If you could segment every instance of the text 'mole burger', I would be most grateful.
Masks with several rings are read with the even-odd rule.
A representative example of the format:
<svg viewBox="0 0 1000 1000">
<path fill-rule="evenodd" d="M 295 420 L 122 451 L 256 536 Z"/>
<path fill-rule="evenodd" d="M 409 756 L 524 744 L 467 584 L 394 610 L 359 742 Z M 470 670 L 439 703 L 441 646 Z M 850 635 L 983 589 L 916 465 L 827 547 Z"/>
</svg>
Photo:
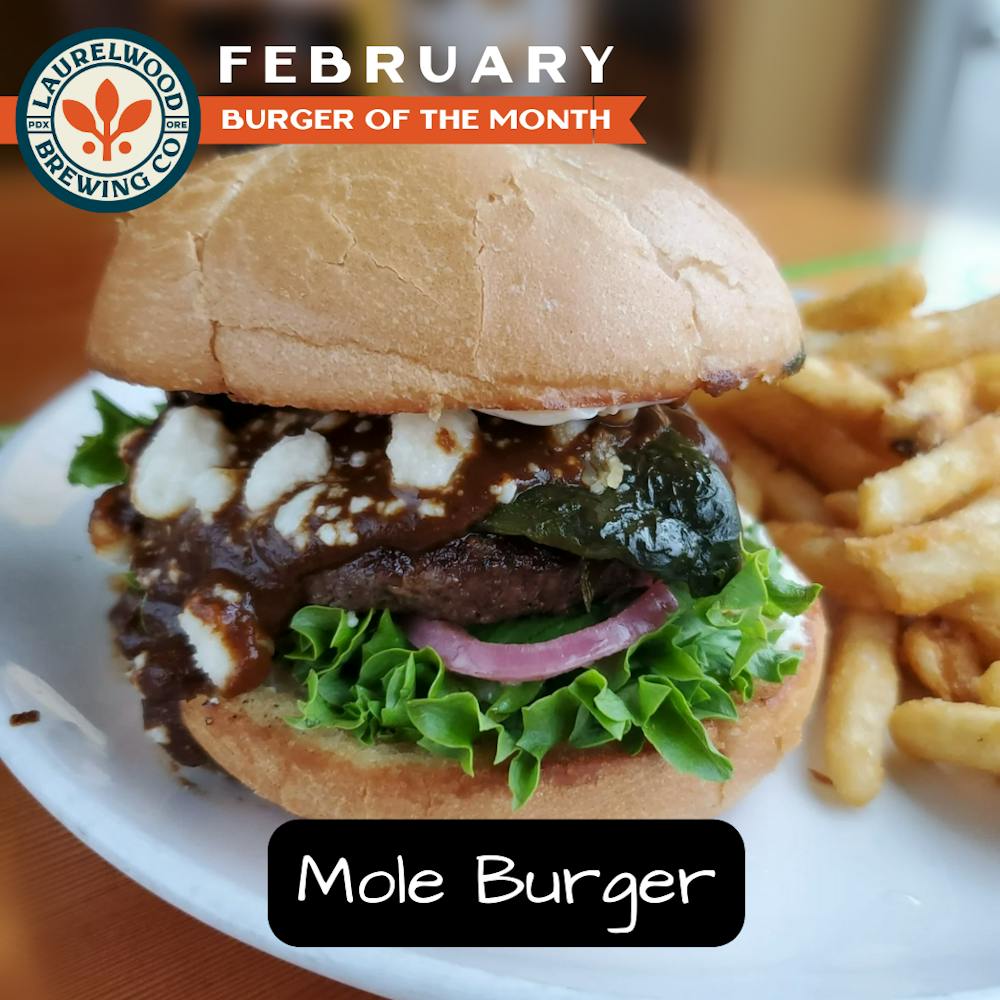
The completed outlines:
<svg viewBox="0 0 1000 1000">
<path fill-rule="evenodd" d="M 216 763 L 260 795 L 309 817 L 659 817 L 708 815 L 732 802 L 796 744 L 822 669 L 824 626 L 815 595 L 754 525 L 742 525 L 720 444 L 685 405 L 696 388 L 715 394 L 793 371 L 802 358 L 798 313 L 771 260 L 738 222 L 692 183 L 641 155 L 610 147 L 293 146 L 219 158 L 189 175 L 171 194 L 125 220 L 96 305 L 88 349 L 95 366 L 113 376 L 167 390 L 166 404 L 155 413 L 132 417 L 98 396 L 103 431 L 84 440 L 70 471 L 74 482 L 111 485 L 96 503 L 90 530 L 97 549 L 125 556 L 130 564 L 111 621 L 142 699 L 145 728 L 180 764 Z"/>
</svg>

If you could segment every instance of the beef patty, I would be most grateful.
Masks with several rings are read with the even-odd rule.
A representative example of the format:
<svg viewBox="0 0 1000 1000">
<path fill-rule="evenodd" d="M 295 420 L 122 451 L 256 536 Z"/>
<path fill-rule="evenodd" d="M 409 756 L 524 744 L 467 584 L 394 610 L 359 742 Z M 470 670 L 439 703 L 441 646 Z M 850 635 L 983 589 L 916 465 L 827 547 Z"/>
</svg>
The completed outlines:
<svg viewBox="0 0 1000 1000">
<path fill-rule="evenodd" d="M 361 611 L 371 608 L 418 614 L 463 624 L 489 623 L 532 614 L 561 614 L 584 602 L 586 587 L 594 600 L 616 596 L 636 586 L 636 572 L 622 563 L 590 561 L 516 537 L 471 533 L 416 555 L 385 548 L 370 551 L 345 564 L 313 574 L 303 581 L 309 602 Z"/>
</svg>

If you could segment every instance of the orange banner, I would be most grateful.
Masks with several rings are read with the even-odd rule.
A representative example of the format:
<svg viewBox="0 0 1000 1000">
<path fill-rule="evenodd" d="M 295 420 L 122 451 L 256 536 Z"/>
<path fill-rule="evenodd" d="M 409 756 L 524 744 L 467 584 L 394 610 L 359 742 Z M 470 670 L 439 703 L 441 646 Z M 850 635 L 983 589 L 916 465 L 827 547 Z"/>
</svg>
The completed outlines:
<svg viewBox="0 0 1000 1000">
<path fill-rule="evenodd" d="M 645 140 L 630 120 L 645 98 L 640 96 L 505 97 L 229 97 L 207 96 L 200 98 L 202 113 L 201 143 L 210 144 L 435 143 L 591 143 L 644 144 Z M 15 144 L 15 97 L 0 95 L 0 144 Z"/>
<path fill-rule="evenodd" d="M 16 96 L 0 96 L 0 144 L 16 144 L 15 121 Z"/>
<path fill-rule="evenodd" d="M 201 98 L 202 119 L 201 144 L 443 143 L 596 143 L 641 144 L 645 141 L 630 119 L 645 98 L 636 96 L 602 97 L 579 96 L 571 97 L 226 97 L 206 96 Z"/>
</svg>

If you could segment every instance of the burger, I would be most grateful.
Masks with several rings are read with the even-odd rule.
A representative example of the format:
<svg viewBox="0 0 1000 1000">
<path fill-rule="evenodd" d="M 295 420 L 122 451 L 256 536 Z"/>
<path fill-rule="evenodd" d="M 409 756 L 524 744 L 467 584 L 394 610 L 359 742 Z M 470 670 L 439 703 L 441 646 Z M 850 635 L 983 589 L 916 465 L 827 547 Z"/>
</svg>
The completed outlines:
<svg viewBox="0 0 1000 1000">
<path fill-rule="evenodd" d="M 128 561 L 110 621 L 142 702 L 145 730 L 181 765 L 215 764 L 263 797 L 306 817 L 657 817 L 709 815 L 732 802 L 797 743 L 822 670 L 824 627 L 815 592 L 737 509 L 724 449 L 686 402 L 696 390 L 717 394 L 793 372 L 802 359 L 798 314 L 772 261 L 743 226 L 692 182 L 640 155 L 612 147 L 271 147 L 209 161 L 157 203 L 125 218 L 93 314 L 88 350 L 96 369 L 167 392 L 156 412 L 132 415 L 96 395 L 102 430 L 83 441 L 69 469 L 72 482 L 107 487 L 94 506 L 89 529 L 96 551 Z"/>
</svg>

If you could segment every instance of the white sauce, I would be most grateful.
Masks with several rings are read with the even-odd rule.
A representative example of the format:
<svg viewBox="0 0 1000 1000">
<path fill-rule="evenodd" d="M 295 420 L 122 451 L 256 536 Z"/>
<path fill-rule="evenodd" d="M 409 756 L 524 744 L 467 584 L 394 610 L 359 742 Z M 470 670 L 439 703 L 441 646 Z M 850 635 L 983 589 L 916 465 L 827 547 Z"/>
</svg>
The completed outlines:
<svg viewBox="0 0 1000 1000">
<path fill-rule="evenodd" d="M 552 426 L 573 421 L 588 421 L 600 416 L 613 416 L 642 407 L 657 404 L 654 402 L 627 403 L 621 406 L 575 408 L 563 410 L 503 410 L 483 409 L 478 411 L 500 418 L 534 426 Z"/>
</svg>

